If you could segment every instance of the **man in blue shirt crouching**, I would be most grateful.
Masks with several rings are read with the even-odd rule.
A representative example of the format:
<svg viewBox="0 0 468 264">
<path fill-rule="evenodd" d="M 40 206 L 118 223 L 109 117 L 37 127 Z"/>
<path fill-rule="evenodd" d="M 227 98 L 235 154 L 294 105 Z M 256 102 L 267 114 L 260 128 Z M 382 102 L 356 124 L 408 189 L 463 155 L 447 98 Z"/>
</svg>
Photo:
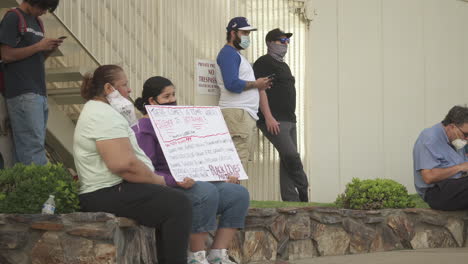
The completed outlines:
<svg viewBox="0 0 468 264">
<path fill-rule="evenodd" d="M 454 106 L 448 113 L 443 121 L 423 130 L 416 141 L 413 151 L 414 171 L 414 180 L 416 189 L 419 195 L 428 203 L 431 208 L 439 210 L 459 210 L 468 209 L 468 179 L 467 175 L 468 167 L 468 158 L 465 151 L 468 137 L 468 107 Z"/>
</svg>

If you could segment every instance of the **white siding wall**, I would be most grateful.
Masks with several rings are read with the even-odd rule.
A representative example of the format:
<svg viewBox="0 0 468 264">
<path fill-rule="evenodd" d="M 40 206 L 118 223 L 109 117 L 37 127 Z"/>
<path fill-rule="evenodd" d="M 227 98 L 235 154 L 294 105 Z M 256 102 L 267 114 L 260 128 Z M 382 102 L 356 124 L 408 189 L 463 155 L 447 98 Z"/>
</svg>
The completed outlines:
<svg viewBox="0 0 468 264">
<path fill-rule="evenodd" d="M 287 61 L 296 77 L 298 93 L 298 117 L 304 120 L 304 94 L 303 90 L 305 42 L 305 22 L 300 14 L 292 12 L 303 4 L 301 1 L 283 0 L 142 0 L 135 1 L 121 0 L 68 0 L 61 2 L 56 13 L 80 40 L 98 59 L 103 64 L 122 64 L 130 80 L 130 86 L 133 90 L 132 97 L 136 98 L 141 92 L 142 83 L 151 76 L 160 75 L 170 78 L 177 87 L 178 103 L 188 105 L 217 105 L 217 97 L 197 94 L 195 89 L 194 74 L 196 59 L 216 59 L 217 54 L 225 43 L 227 22 L 234 16 L 246 16 L 252 24 L 258 27 L 259 31 L 252 33 L 252 46 L 244 53 L 252 63 L 260 56 L 266 53 L 264 37 L 269 30 L 279 27 L 288 32 L 294 32 L 293 39 Z M 267 140 L 260 136 L 252 161 L 248 166 L 249 180 L 246 184 L 250 190 L 252 199 L 261 200 L 279 200 L 278 169 L 278 159 L 274 150 Z M 305 153 L 303 126 L 299 128 L 300 150 Z"/>
<path fill-rule="evenodd" d="M 464 73 L 468 65 L 467 45 L 468 17 L 468 3 L 457 0 L 312 0 L 307 3 L 307 8 L 316 10 L 308 32 L 307 45 L 306 89 L 310 104 L 306 106 L 307 134 L 308 165 L 310 169 L 312 199 L 316 201 L 333 201 L 336 196 L 353 177 L 366 178 L 391 178 L 407 186 L 410 192 L 414 192 L 412 165 L 412 148 L 415 140 L 422 129 L 442 120 L 449 108 L 456 104 L 464 105 L 468 100 L 468 76 Z"/>
</svg>

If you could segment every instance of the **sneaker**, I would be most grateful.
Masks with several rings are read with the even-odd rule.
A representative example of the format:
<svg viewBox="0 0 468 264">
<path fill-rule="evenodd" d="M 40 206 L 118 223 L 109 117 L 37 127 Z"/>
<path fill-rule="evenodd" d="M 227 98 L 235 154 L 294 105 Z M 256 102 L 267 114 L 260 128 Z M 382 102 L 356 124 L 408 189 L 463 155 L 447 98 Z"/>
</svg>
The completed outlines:
<svg viewBox="0 0 468 264">
<path fill-rule="evenodd" d="M 205 251 L 200 251 L 196 252 L 190 252 L 188 253 L 187 264 L 210 264 L 207 260 L 205 256 Z"/>
<path fill-rule="evenodd" d="M 230 260 L 226 249 L 218 249 L 216 250 L 211 250 L 210 253 L 207 258 L 210 264 L 236 264 L 236 263 Z"/>
</svg>

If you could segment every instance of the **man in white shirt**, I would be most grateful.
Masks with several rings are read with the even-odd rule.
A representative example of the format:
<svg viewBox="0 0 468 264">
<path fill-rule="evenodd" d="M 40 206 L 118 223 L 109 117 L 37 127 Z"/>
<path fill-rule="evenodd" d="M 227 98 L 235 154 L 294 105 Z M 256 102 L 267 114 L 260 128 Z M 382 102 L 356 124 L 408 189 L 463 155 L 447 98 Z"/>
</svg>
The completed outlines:
<svg viewBox="0 0 468 264">
<path fill-rule="evenodd" d="M 240 52 L 240 51 L 249 47 L 250 43 L 250 32 L 257 30 L 250 25 L 245 17 L 234 17 L 229 23 L 227 27 L 227 43 L 221 50 L 218 55 L 217 60 L 216 74 L 217 82 L 220 88 L 220 97 L 219 104 L 240 159 L 245 168 L 247 163 L 252 145 L 252 141 L 258 118 L 257 114 L 259 107 L 259 90 L 264 90 L 270 88 L 272 82 L 267 77 L 256 79 L 252 67 L 248 61 Z"/>
</svg>

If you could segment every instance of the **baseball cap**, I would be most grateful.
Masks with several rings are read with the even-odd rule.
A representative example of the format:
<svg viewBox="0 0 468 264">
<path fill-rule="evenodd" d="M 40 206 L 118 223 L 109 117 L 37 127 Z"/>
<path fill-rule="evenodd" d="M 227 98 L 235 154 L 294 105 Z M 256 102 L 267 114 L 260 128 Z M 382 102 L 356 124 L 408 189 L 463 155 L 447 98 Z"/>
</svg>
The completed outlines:
<svg viewBox="0 0 468 264">
<path fill-rule="evenodd" d="M 265 38 L 266 43 L 267 42 L 279 40 L 282 37 L 280 36 L 285 36 L 288 38 L 289 38 L 294 34 L 290 33 L 286 33 L 278 28 L 277 28 L 268 32 Z"/>
<path fill-rule="evenodd" d="M 231 19 L 226 29 L 227 29 L 228 32 L 232 30 L 254 31 L 258 30 L 257 29 L 257 28 L 251 26 L 248 22 L 247 18 L 243 17 L 236 17 Z"/>
</svg>

